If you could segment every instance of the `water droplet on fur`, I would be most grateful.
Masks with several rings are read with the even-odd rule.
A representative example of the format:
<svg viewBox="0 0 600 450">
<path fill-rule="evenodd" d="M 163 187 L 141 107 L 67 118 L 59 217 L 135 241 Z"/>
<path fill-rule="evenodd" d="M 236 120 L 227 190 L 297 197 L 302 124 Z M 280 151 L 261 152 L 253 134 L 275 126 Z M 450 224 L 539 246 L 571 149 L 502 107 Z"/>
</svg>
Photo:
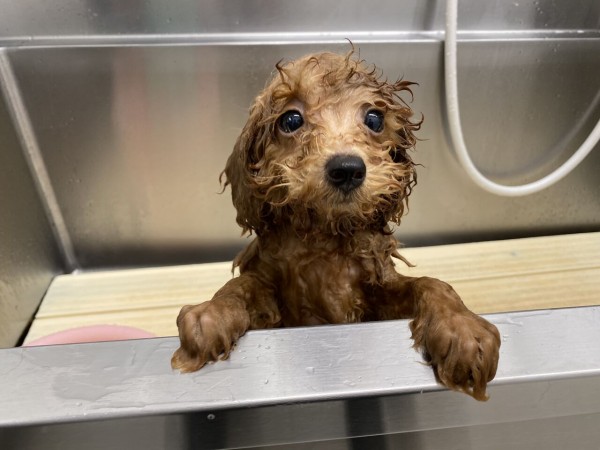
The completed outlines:
<svg viewBox="0 0 600 450">
<path fill-rule="evenodd" d="M 306 373 L 310 374 L 314 374 L 315 370 L 315 368 L 313 367 L 307 367 L 306 369 Z"/>
</svg>

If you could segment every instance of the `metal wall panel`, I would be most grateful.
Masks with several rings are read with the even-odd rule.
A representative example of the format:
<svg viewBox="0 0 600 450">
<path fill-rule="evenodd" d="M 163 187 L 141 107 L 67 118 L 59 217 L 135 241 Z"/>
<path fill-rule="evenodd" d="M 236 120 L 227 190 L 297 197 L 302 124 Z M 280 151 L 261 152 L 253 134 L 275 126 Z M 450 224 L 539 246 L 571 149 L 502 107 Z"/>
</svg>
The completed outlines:
<svg viewBox="0 0 600 450">
<path fill-rule="evenodd" d="M 140 46 L 130 47 L 35 48 L 12 50 L 9 55 L 80 263 L 84 267 L 158 264 L 229 259 L 242 245 L 228 193 L 219 196 L 218 176 L 246 118 L 248 105 L 264 84 L 277 61 L 324 49 L 346 51 L 349 45 L 341 44 Z M 459 46 L 459 86 L 466 139 L 479 166 L 493 177 L 512 184 L 527 181 L 554 168 L 573 151 L 600 116 L 600 39 L 545 40 L 468 42 Z M 456 163 L 444 132 L 441 68 L 442 47 L 440 41 L 407 41 L 360 44 L 361 56 L 381 66 L 390 78 L 401 76 L 418 82 L 413 109 L 426 117 L 415 159 L 422 164 L 410 211 L 397 235 L 409 245 L 468 241 L 600 229 L 599 151 L 594 151 L 574 173 L 552 188 L 532 196 L 516 199 L 499 198 L 474 186 Z"/>
<path fill-rule="evenodd" d="M 84 268 L 197 262 L 230 259 L 243 245 L 228 194 L 219 195 L 218 175 L 246 118 L 248 107 L 279 60 L 321 50 L 348 51 L 344 37 L 353 38 L 364 58 L 380 66 L 388 77 L 419 81 L 413 109 L 426 117 L 415 159 L 422 165 L 409 213 L 397 235 L 407 245 L 425 245 L 600 229 L 599 185 L 600 153 L 595 150 L 574 173 L 551 189 L 526 198 L 508 199 L 486 194 L 468 180 L 452 154 L 445 131 L 442 81 L 443 2 L 395 1 L 307 3 L 282 1 L 182 2 L 172 5 L 159 1 L 129 3 L 62 0 L 49 6 L 28 0 L 8 3 L 3 10 L 0 45 L 8 46 L 10 62 L 52 183 L 79 266 Z M 494 179 L 510 183 L 529 181 L 551 170 L 567 158 L 600 117 L 600 32 L 597 1 L 580 1 L 578 7 L 547 1 L 461 3 L 459 14 L 463 40 L 459 47 L 459 91 L 466 137 L 476 163 Z"/>
<path fill-rule="evenodd" d="M 6 44 L 17 45 L 28 44 L 70 36 L 80 41 L 102 37 L 161 35 L 164 39 L 176 35 L 227 35 L 281 33 L 292 38 L 294 34 L 319 33 L 323 39 L 326 33 L 340 33 L 342 38 L 348 34 L 367 33 L 371 35 L 383 32 L 432 31 L 439 32 L 443 29 L 445 1 L 439 0 L 353 0 L 342 2 L 315 0 L 232 0 L 225 2 L 218 0 L 181 0 L 174 3 L 162 0 L 130 1 L 125 3 L 119 0 L 56 0 L 50 3 L 33 0 L 3 2 L 0 37 Z M 459 3 L 459 29 L 473 31 L 496 31 L 599 30 L 600 5 L 594 0 L 574 0 L 567 2 L 557 2 L 553 0 L 489 0 L 484 2 L 471 0 Z"/>
<path fill-rule="evenodd" d="M 25 160 L 3 99 L 0 96 L 0 348 L 15 345 L 35 312 L 53 276 L 62 270 L 59 254 L 55 245 L 52 233 Z"/>
</svg>

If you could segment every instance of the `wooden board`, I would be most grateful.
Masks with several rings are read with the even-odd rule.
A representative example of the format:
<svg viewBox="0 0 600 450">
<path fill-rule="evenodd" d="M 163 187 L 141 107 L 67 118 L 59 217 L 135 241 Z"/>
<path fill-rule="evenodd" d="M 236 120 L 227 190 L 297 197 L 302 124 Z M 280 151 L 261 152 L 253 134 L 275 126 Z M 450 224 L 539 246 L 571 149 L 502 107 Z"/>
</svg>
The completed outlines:
<svg viewBox="0 0 600 450">
<path fill-rule="evenodd" d="M 468 306 L 478 313 L 483 313 L 595 305 L 600 304 L 600 233 L 579 234 L 406 249 L 401 250 L 402 255 L 417 266 L 410 269 L 398 260 L 397 268 L 401 273 L 414 276 L 426 275 L 442 279 L 452 284 Z M 85 325 L 110 324 L 128 325 L 144 329 L 159 336 L 177 335 L 175 320 L 181 305 L 198 303 L 210 299 L 216 290 L 232 277 L 231 262 L 170 267 L 105 271 L 58 276 L 52 283 L 42 303 L 27 337 L 26 342 L 57 331 Z"/>
</svg>

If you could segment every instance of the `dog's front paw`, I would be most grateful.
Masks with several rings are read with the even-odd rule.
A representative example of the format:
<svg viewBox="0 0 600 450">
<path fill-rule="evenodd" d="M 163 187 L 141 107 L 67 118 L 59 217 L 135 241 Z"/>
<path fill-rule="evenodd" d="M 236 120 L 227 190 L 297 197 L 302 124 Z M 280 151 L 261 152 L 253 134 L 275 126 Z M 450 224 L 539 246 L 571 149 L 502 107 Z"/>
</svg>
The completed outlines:
<svg viewBox="0 0 600 450">
<path fill-rule="evenodd" d="M 430 363 L 439 382 L 450 388 L 464 392 L 479 400 L 487 400 L 486 389 L 487 383 L 494 378 L 498 363 L 501 340 L 497 328 L 487 321 L 468 310 L 458 312 L 448 313 L 440 317 L 429 317 L 424 320 L 417 318 L 410 324 L 415 342 L 415 347 L 422 350 L 425 358 Z"/>
<path fill-rule="evenodd" d="M 171 360 L 171 366 L 184 372 L 191 372 L 201 369 L 206 363 L 227 358 L 236 341 L 248 330 L 250 321 L 244 308 L 240 308 L 235 301 L 229 301 L 223 299 L 209 301 L 195 306 L 184 306 L 180 311 L 177 321 L 181 345 L 175 352 Z"/>
</svg>

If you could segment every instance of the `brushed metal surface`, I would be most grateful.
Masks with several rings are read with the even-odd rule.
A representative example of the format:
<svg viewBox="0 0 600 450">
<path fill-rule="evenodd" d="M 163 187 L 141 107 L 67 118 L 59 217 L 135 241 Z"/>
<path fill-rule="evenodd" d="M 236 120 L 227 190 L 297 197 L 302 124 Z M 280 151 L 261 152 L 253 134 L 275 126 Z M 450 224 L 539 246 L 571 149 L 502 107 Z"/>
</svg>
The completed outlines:
<svg viewBox="0 0 600 450">
<path fill-rule="evenodd" d="M 152 0 L 123 3 L 117 0 L 56 0 L 50 4 L 33 0 L 21 0 L 3 3 L 0 33 L 0 45 L 39 45 L 71 37 L 79 42 L 110 38 L 117 42 L 122 35 L 141 39 L 151 36 L 167 39 L 219 37 L 224 40 L 245 39 L 250 35 L 254 36 L 278 34 L 280 40 L 314 39 L 318 36 L 322 40 L 352 38 L 384 39 L 387 33 L 428 32 L 442 33 L 445 2 L 438 0 L 374 0 L 367 2 L 356 0 L 342 2 L 308 0 L 301 2 L 290 0 L 269 1 L 261 0 L 233 0 L 225 2 L 217 0 L 181 0 L 175 3 L 158 0 Z M 485 1 L 462 1 L 459 7 L 459 28 L 465 31 L 530 32 L 554 30 L 581 30 L 599 31 L 600 6 L 596 0 L 578 0 L 570 2 L 558 2 L 551 0 Z"/>
<path fill-rule="evenodd" d="M 416 450 L 426 449 L 461 450 L 469 449 L 476 450 L 496 450 L 500 449 L 521 450 L 563 450 L 576 445 L 577 450 L 597 450 L 600 439 L 600 431 L 597 426 L 600 421 L 600 414 L 590 414 L 577 416 L 518 422 L 500 423 L 445 429 L 393 434 L 369 436 L 359 438 L 277 445 L 265 447 L 251 447 L 273 450 L 283 449 L 288 450 L 359 450 L 384 449 L 395 450 L 399 449 Z"/>
<path fill-rule="evenodd" d="M 5 51 L 0 49 L 0 87 L 10 114 L 15 131 L 19 139 L 19 144 L 30 171 L 49 224 L 66 270 L 70 272 L 78 268 L 75 258 L 72 243 L 63 218 L 61 208 L 57 201 L 51 181 L 47 172 L 45 163 L 42 155 L 26 109 L 23 103 L 20 91 L 9 61 Z"/>
<path fill-rule="evenodd" d="M 348 50 L 347 37 L 360 45 L 361 56 L 383 68 L 389 78 L 403 77 L 420 82 L 413 107 L 427 117 L 418 144 L 419 182 L 398 238 L 413 246 L 600 229 L 600 153 L 597 148 L 572 175 L 551 189 L 524 199 L 501 199 L 478 190 L 465 178 L 451 153 L 445 131 L 441 74 L 444 2 L 436 0 L 317 2 L 246 0 L 161 1 L 23 0 L 3 3 L 0 18 L 0 45 L 7 53 L 77 260 L 84 267 L 166 264 L 229 259 L 242 246 L 228 194 L 219 197 L 217 177 L 245 120 L 247 108 L 278 60 L 320 50 Z M 194 375 L 171 373 L 167 360 L 177 344 L 175 339 L 0 350 L 0 447 L 12 449 L 192 448 L 281 446 L 285 448 L 493 448 L 596 449 L 600 436 L 600 346 L 598 307 L 491 316 L 503 334 L 501 365 L 486 405 L 441 389 L 411 348 L 406 322 L 254 332 L 248 334 L 230 359 Z M 523 183 L 561 163 L 600 117 L 600 3 L 595 0 L 556 2 L 552 0 L 469 1 L 459 4 L 459 87 L 466 139 L 476 161 L 487 174 L 503 182 Z M 59 256 L 14 131 L 2 98 L 0 103 L 0 346 L 13 345 L 54 273 L 60 270 Z"/>
<path fill-rule="evenodd" d="M 280 32 L 287 33 L 325 31 L 419 30 L 440 13 L 437 1 L 404 0 L 400 2 L 389 0 L 377 0 L 367 3 L 354 0 L 344 3 L 309 0 L 301 3 L 291 0 L 276 1 L 254 0 L 237 0 L 225 2 L 217 0 L 184 0 L 173 4 L 158 0 L 131 2 L 125 5 L 118 1 L 72 0 L 58 0 L 52 6 L 29 0 L 18 2 L 8 2 L 3 9 L 3 21 L 5 25 L 0 32 L 0 37 L 15 43 L 19 37 L 23 42 L 34 41 L 39 37 L 53 37 L 99 35 L 146 35 L 201 34 L 263 33 Z"/>
<path fill-rule="evenodd" d="M 53 276 L 62 271 L 59 254 L 54 242 L 52 233 L 21 150 L 4 101 L 0 96 L 0 347 L 9 347 L 15 345 L 35 312 Z"/>
<path fill-rule="evenodd" d="M 399 321 L 250 332 L 243 338 L 229 360 L 217 363 L 196 373 L 181 375 L 170 370 L 169 357 L 178 344 L 175 338 L 0 350 L 0 443 L 3 448 L 36 448 L 55 449 L 88 448 L 191 448 L 246 447 L 346 439 L 376 435 L 391 443 L 380 448 L 395 448 L 393 442 L 411 442 L 410 448 L 433 448 L 448 437 L 453 448 L 492 448 L 505 431 L 515 433 L 504 437 L 505 448 L 524 448 L 525 443 L 556 441 L 548 449 L 570 442 L 567 448 L 589 448 L 598 436 L 597 420 L 600 414 L 600 307 L 503 314 L 486 316 L 498 326 L 503 339 L 498 374 L 490 389 L 491 398 L 486 404 L 436 386 L 432 373 L 411 347 L 407 321 Z M 543 426 L 557 426 L 546 437 L 538 438 Z"/>
<path fill-rule="evenodd" d="M 81 267 L 166 264 L 230 259 L 246 241 L 240 238 L 228 192 L 220 196 L 217 178 L 246 118 L 248 105 L 264 84 L 276 61 L 324 49 L 346 51 L 348 44 L 139 46 L 12 49 L 9 54 Z M 562 163 L 600 116 L 600 39 L 522 40 L 469 42 L 459 46 L 460 91 L 466 139 L 483 171 L 504 182 L 526 182 Z M 548 191 L 521 199 L 504 199 L 481 191 L 468 180 L 452 155 L 444 130 L 440 68 L 442 47 L 438 41 L 360 44 L 361 56 L 380 65 L 391 79 L 399 76 L 418 81 L 413 109 L 426 117 L 415 159 L 422 164 L 410 211 L 397 235 L 410 246 L 592 230 L 600 229 L 599 185 L 600 153 L 595 150 L 572 175 Z"/>
<path fill-rule="evenodd" d="M 75 0 L 60 0 L 51 4 L 26 0 L 4 4 L 0 25 L 0 46 L 5 46 L 65 224 L 78 264 L 83 268 L 154 265 L 231 259 L 246 242 L 239 235 L 228 193 L 220 196 L 217 177 L 247 116 L 247 108 L 279 60 L 321 50 L 348 51 L 347 37 L 360 46 L 361 56 L 383 68 L 386 75 L 419 81 L 413 109 L 426 117 L 415 159 L 422 165 L 409 213 L 397 235 L 407 245 L 424 245 L 596 230 L 600 229 L 599 151 L 593 152 L 576 171 L 554 188 L 524 199 L 504 199 L 481 191 L 466 178 L 451 152 L 445 129 L 441 72 L 444 2 L 436 1 L 314 2 L 270 1 L 183 1 L 173 5 L 157 0 L 130 3 Z M 550 1 L 499 1 L 461 2 L 459 14 L 461 37 L 458 54 L 461 103 L 467 144 L 474 150 L 474 160 L 488 176 L 506 183 L 522 183 L 549 171 L 566 159 L 600 117 L 600 5 L 594 0 L 581 0 L 576 5 Z"/>
</svg>

